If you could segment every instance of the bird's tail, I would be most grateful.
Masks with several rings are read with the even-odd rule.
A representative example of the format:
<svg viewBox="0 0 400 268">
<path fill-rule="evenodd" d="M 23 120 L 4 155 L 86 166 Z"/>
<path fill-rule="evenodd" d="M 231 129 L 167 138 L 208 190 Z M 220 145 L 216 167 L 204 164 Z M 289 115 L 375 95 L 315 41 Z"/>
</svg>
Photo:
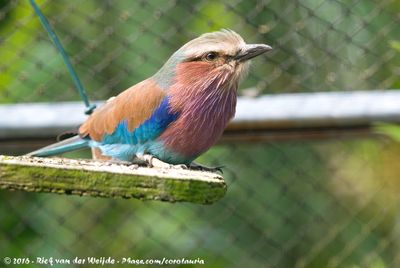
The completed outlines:
<svg viewBox="0 0 400 268">
<path fill-rule="evenodd" d="M 27 154 L 25 155 L 30 156 L 45 157 L 59 154 L 79 149 L 88 147 L 89 142 L 90 140 L 89 139 L 85 139 L 78 136 L 74 136 L 74 137 L 69 138 L 53 144 L 47 146 Z"/>
</svg>

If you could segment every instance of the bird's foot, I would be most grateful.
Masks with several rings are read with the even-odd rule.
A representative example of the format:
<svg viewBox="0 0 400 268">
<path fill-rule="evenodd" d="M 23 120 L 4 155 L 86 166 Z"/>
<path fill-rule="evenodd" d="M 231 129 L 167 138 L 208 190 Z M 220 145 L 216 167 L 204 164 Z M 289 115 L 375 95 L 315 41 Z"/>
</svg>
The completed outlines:
<svg viewBox="0 0 400 268">
<path fill-rule="evenodd" d="M 223 174 L 223 170 L 221 169 L 225 166 L 210 167 L 198 164 L 194 162 L 190 163 L 189 165 L 181 164 L 174 165 L 164 162 L 153 156 L 148 154 L 143 154 L 145 155 L 137 155 L 134 159 L 132 163 L 137 165 L 150 167 L 161 168 L 187 169 L 202 171 L 212 172 L 216 173 L 217 172 Z"/>
<path fill-rule="evenodd" d="M 218 172 L 222 174 L 223 174 L 223 172 L 222 168 L 224 168 L 224 166 L 222 166 L 210 167 L 195 163 L 196 162 L 192 162 L 189 166 L 188 165 L 189 169 L 202 171 L 213 172 L 215 173 Z"/>
<path fill-rule="evenodd" d="M 175 164 L 177 165 L 173 165 L 171 166 L 175 169 L 186 169 L 186 170 L 190 168 L 186 165 L 184 164 Z"/>
<path fill-rule="evenodd" d="M 165 168 L 170 168 L 171 166 L 171 165 L 158 159 L 151 155 L 145 154 L 143 155 L 137 155 L 135 159 L 134 158 L 134 163 L 138 164 L 139 165 L 144 165 L 148 167 Z"/>
</svg>

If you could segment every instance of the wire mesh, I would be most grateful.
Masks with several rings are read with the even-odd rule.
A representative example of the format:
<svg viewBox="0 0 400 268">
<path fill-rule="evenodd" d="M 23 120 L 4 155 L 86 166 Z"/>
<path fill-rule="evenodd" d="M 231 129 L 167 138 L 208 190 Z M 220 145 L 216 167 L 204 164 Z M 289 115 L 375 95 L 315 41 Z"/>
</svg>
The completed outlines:
<svg viewBox="0 0 400 268">
<path fill-rule="evenodd" d="M 225 177 L 229 186 L 226 197 L 211 206 L 102 199 L 0 191 L 0 257 L 50 257 L 67 258 L 95 256 L 145 258 L 202 258 L 209 267 L 347 267 L 400 267 L 399 179 L 400 171 L 399 164 L 400 146 L 384 138 L 337 139 L 319 141 L 257 142 L 228 143 L 217 145 L 199 159 L 201 163 L 225 166 Z M 361 0 L 229 1 L 38 1 L 69 54 L 91 99 L 105 99 L 152 75 L 172 53 L 186 41 L 202 33 L 223 28 L 232 28 L 250 42 L 267 43 L 275 48 L 270 55 L 258 58 L 254 61 L 248 77 L 241 85 L 241 94 L 259 95 L 268 93 L 361 90 L 399 88 L 400 2 L 393 0 Z M 53 102 L 80 99 L 62 62 L 27 1 L 0 0 L 0 103 Z"/>
</svg>

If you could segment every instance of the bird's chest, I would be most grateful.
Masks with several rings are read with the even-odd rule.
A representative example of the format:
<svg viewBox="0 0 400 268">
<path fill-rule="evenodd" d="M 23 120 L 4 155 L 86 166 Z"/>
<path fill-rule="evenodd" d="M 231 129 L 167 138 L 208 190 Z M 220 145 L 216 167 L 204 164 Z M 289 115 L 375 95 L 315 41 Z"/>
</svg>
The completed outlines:
<svg viewBox="0 0 400 268">
<path fill-rule="evenodd" d="M 188 101 L 177 120 L 171 124 L 165 132 L 159 138 L 164 144 L 167 149 L 190 158 L 194 158 L 209 149 L 221 136 L 229 120 L 234 116 L 236 103 L 236 96 L 235 92 L 223 92 L 226 94 L 217 94 L 196 99 Z"/>
</svg>

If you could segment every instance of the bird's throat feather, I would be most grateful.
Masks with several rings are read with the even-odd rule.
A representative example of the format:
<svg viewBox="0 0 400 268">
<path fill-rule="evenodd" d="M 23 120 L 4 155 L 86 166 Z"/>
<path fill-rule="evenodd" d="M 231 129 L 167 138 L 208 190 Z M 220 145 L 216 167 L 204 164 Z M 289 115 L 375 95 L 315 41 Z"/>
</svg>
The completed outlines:
<svg viewBox="0 0 400 268">
<path fill-rule="evenodd" d="M 188 157 L 195 157 L 204 152 L 216 142 L 220 137 L 229 120 L 234 116 L 236 103 L 236 95 L 237 83 L 230 83 L 231 74 L 223 69 L 214 69 L 208 64 L 202 62 L 178 64 L 176 75 L 176 79 L 169 92 L 170 98 L 171 109 L 181 112 L 179 118 L 166 129 L 159 139 L 164 142 L 166 148 L 173 151 Z"/>
</svg>

